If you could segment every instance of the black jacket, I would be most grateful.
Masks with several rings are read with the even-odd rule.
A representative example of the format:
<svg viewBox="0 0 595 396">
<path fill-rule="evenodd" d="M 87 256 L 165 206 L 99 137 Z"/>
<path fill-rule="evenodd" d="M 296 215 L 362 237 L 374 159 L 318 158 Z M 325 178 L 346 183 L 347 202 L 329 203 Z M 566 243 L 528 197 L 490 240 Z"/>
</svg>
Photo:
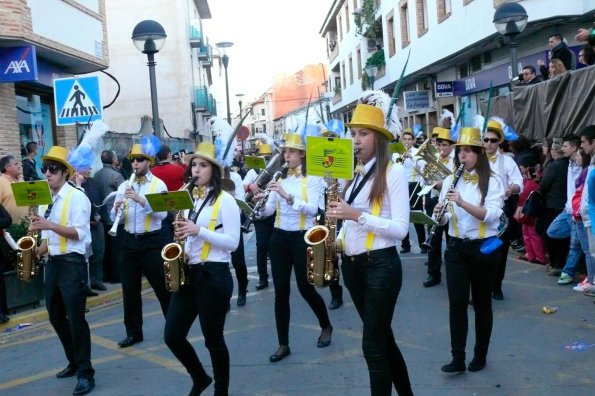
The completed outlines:
<svg viewBox="0 0 595 396">
<path fill-rule="evenodd" d="M 569 71 L 574 69 L 573 64 L 573 56 L 570 50 L 565 42 L 562 42 L 559 44 L 550 51 L 550 59 L 560 59 L 568 71 Z M 542 75 L 544 80 L 549 79 L 549 68 L 545 65 L 540 67 L 540 71 Z"/>
<path fill-rule="evenodd" d="M 42 180 L 37 172 L 35 160 L 32 160 L 28 158 L 24 158 L 22 162 L 23 172 L 23 181 Z"/>
<path fill-rule="evenodd" d="M 561 158 L 556 160 L 551 161 L 546 168 L 539 184 L 539 189 L 543 196 L 546 208 L 555 209 L 564 209 L 567 199 L 567 177 L 569 162 L 569 158 Z"/>
</svg>

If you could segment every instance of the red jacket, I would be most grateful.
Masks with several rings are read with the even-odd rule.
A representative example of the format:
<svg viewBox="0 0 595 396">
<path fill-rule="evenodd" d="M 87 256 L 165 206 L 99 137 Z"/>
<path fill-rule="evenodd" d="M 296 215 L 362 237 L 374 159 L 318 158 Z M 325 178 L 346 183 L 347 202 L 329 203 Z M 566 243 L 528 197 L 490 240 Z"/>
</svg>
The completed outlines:
<svg viewBox="0 0 595 396">
<path fill-rule="evenodd" d="M 151 168 L 151 172 L 165 183 L 169 191 L 176 191 L 180 189 L 183 185 L 184 179 L 184 174 L 185 170 L 182 166 L 174 164 L 167 162 L 163 162 L 165 163 L 160 163 Z"/>
</svg>

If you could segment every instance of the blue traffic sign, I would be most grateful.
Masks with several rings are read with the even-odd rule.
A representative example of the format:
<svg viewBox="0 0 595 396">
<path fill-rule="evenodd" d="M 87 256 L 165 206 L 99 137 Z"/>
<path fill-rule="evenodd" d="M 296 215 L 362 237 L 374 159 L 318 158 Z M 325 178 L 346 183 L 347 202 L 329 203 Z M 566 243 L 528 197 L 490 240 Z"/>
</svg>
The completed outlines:
<svg viewBox="0 0 595 396">
<path fill-rule="evenodd" d="M 57 79 L 53 80 L 54 90 L 54 99 L 57 123 L 60 126 L 91 122 L 102 119 L 102 110 L 99 87 L 98 76 L 91 76 L 89 77 L 84 77 Z"/>
</svg>

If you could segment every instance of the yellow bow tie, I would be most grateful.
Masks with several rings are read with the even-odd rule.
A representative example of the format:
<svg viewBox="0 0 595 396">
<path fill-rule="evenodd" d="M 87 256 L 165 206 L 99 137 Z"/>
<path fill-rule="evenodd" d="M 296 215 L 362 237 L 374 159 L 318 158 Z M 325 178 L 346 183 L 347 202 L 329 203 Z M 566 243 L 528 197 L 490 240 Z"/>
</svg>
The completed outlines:
<svg viewBox="0 0 595 396">
<path fill-rule="evenodd" d="M 493 156 L 487 158 L 493 163 L 496 163 L 497 159 L 497 155 L 493 155 Z"/>
<path fill-rule="evenodd" d="M 358 161 L 355 167 L 354 172 L 355 174 L 359 174 L 363 175 L 365 170 L 364 165 L 362 161 L 358 159 Z"/>
<path fill-rule="evenodd" d="M 465 182 L 469 182 L 473 184 L 477 184 L 479 180 L 479 175 L 476 173 L 473 174 L 465 172 L 463 175 L 463 178 Z"/>
<path fill-rule="evenodd" d="M 203 199 L 205 198 L 207 193 L 205 185 L 200 187 L 194 187 L 192 191 L 192 195 L 194 199 Z"/>
<path fill-rule="evenodd" d="M 450 157 L 446 156 L 448 157 L 440 157 L 440 162 L 443 164 L 448 164 L 450 159 Z"/>
<path fill-rule="evenodd" d="M 148 181 L 146 177 L 146 176 L 135 177 L 135 183 L 137 183 L 139 185 L 143 185 L 147 183 Z"/>
<path fill-rule="evenodd" d="M 289 176 L 293 176 L 298 177 L 302 175 L 301 168 L 302 167 L 296 167 L 298 168 L 288 169 L 287 175 Z"/>
</svg>

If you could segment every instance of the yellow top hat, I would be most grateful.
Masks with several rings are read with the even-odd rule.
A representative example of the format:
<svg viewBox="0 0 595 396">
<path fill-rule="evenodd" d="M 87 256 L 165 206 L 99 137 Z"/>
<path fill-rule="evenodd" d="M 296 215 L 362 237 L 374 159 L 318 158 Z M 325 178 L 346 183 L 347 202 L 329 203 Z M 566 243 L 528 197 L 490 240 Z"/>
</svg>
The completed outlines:
<svg viewBox="0 0 595 396">
<path fill-rule="evenodd" d="M 130 152 L 127 157 L 130 159 L 134 157 L 143 157 L 150 161 L 151 165 L 153 165 L 155 160 L 154 161 L 154 157 L 148 155 L 143 152 L 141 144 L 134 144 Z"/>
<path fill-rule="evenodd" d="M 345 125 L 350 128 L 355 127 L 370 129 L 380 133 L 389 141 L 393 140 L 394 136 L 386 129 L 383 110 L 375 106 L 364 104 L 357 104 L 350 122 Z"/>
<path fill-rule="evenodd" d="M 260 144 L 258 151 L 259 155 L 268 155 L 272 154 L 272 148 L 270 144 L 262 143 L 264 144 Z"/>
<path fill-rule="evenodd" d="M 445 140 L 453 144 L 456 143 L 451 137 L 449 129 L 439 127 L 435 127 L 432 133 L 432 137 L 435 137 L 436 139 Z"/>
<path fill-rule="evenodd" d="M 194 153 L 186 156 L 186 163 L 191 164 L 192 159 L 198 157 L 206 160 L 217 166 L 223 170 L 222 164 L 218 160 L 215 155 L 215 147 L 213 143 L 207 142 L 202 142 L 198 144 Z"/>
<path fill-rule="evenodd" d="M 494 120 L 489 120 L 487 126 L 487 131 L 493 132 L 497 134 L 500 141 L 504 141 L 504 136 L 502 128 L 502 125 L 498 122 Z"/>
<path fill-rule="evenodd" d="M 48 160 L 54 161 L 64 165 L 67 169 L 68 176 L 74 175 L 74 168 L 68 163 L 67 159 L 68 155 L 68 151 L 65 147 L 59 146 L 52 146 L 46 155 L 42 156 L 41 159 L 42 162 Z"/>
<path fill-rule="evenodd" d="M 285 148 L 291 148 L 300 150 L 305 151 L 305 146 L 303 143 L 301 135 L 297 133 L 288 133 L 282 147 Z"/>
<path fill-rule="evenodd" d="M 454 144 L 457 146 L 471 146 L 484 147 L 481 137 L 481 132 L 479 128 L 463 127 L 459 132 L 458 142 Z"/>
</svg>

